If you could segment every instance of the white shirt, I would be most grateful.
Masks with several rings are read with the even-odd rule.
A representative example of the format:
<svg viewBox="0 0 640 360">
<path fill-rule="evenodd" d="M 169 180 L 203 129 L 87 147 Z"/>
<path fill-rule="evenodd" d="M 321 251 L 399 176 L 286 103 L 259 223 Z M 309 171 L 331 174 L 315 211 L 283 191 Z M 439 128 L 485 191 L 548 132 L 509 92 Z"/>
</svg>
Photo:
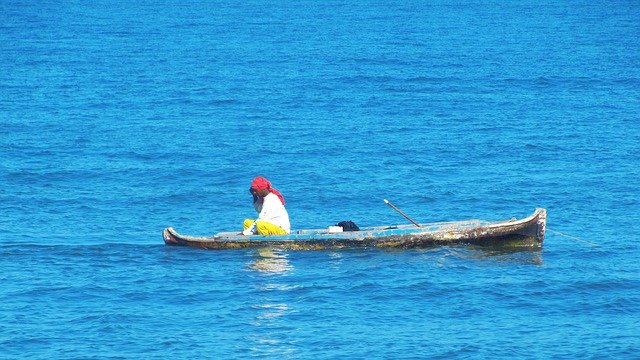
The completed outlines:
<svg viewBox="0 0 640 360">
<path fill-rule="evenodd" d="M 288 213 L 278 196 L 270 192 L 263 200 L 261 209 L 259 211 L 259 215 L 257 220 L 262 220 L 276 225 L 282 228 L 288 233 L 290 233 L 290 223 Z M 248 229 L 243 232 L 246 235 L 256 234 L 256 222 Z M 257 211 L 260 207 L 254 204 Z"/>
</svg>

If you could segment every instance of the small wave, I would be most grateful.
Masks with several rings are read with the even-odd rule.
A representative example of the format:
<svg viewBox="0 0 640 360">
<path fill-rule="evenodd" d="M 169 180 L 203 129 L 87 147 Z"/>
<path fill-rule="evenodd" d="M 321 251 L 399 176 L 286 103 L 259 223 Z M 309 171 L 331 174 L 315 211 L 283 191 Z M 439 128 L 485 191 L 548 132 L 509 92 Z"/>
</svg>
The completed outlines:
<svg viewBox="0 0 640 360">
<path fill-rule="evenodd" d="M 207 102 L 208 105 L 215 106 L 225 106 L 236 105 L 241 103 L 241 101 L 234 99 L 212 99 Z"/>
</svg>

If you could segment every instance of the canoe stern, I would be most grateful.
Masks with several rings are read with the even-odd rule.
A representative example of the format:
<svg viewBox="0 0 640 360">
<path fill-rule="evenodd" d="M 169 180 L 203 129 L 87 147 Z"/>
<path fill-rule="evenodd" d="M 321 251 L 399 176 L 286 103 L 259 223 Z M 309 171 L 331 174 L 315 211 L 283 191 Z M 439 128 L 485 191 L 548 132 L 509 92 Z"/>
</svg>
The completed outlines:
<svg viewBox="0 0 640 360">
<path fill-rule="evenodd" d="M 181 244 L 177 237 L 172 234 L 172 232 L 176 232 L 170 226 L 169 228 L 165 228 L 163 231 L 163 238 L 166 246 L 167 245 L 176 246 Z"/>
<path fill-rule="evenodd" d="M 547 214 L 546 209 L 542 208 L 539 208 L 535 210 L 538 214 L 537 221 L 537 229 L 536 240 L 541 243 L 544 241 L 546 229 Z"/>
</svg>

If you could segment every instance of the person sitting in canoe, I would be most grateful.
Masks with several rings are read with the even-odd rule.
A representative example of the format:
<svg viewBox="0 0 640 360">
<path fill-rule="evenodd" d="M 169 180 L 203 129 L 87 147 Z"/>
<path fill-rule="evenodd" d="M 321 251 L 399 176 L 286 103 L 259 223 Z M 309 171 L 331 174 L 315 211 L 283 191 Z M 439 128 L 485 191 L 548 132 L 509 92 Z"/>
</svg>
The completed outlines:
<svg viewBox="0 0 640 360">
<path fill-rule="evenodd" d="M 256 234 L 266 236 L 290 234 L 290 224 L 288 214 L 284 206 L 285 202 L 284 198 L 271 184 L 266 178 L 259 176 L 254 178 L 251 184 L 250 192 L 253 196 L 254 206 L 259 215 L 257 220 L 249 219 L 245 219 L 243 235 L 254 235 Z"/>
</svg>

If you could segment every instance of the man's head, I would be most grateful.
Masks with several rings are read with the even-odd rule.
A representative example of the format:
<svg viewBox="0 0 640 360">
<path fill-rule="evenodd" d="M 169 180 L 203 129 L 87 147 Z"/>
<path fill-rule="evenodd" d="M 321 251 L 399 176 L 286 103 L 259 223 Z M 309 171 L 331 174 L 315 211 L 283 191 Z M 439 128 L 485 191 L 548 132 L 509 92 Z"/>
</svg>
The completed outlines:
<svg viewBox="0 0 640 360">
<path fill-rule="evenodd" d="M 251 187 L 252 193 L 256 194 L 262 197 L 264 197 L 270 193 L 271 183 L 265 178 L 261 176 L 257 176 L 259 177 L 254 178 L 251 184 Z"/>
</svg>

